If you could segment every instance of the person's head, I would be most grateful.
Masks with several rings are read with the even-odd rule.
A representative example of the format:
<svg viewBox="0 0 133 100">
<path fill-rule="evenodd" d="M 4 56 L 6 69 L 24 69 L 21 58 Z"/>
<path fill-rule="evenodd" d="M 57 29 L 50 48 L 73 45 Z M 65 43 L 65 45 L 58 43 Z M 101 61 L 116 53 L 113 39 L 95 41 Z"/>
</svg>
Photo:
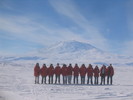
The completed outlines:
<svg viewBox="0 0 133 100">
<path fill-rule="evenodd" d="M 57 63 L 57 66 L 59 66 L 59 63 Z"/>
<path fill-rule="evenodd" d="M 63 64 L 63 67 L 66 67 L 66 64 Z"/>
<path fill-rule="evenodd" d="M 72 66 L 70 62 L 69 66 Z"/>
<path fill-rule="evenodd" d="M 36 63 L 36 66 L 39 66 L 39 63 Z"/>
<path fill-rule="evenodd" d="M 89 67 L 92 67 L 91 63 L 90 65 L 89 63 Z"/>
<path fill-rule="evenodd" d="M 76 66 L 78 66 L 77 62 L 75 65 Z"/>
<path fill-rule="evenodd" d="M 46 65 L 47 64 L 43 64 L 44 68 Z"/>
<path fill-rule="evenodd" d="M 85 64 L 82 64 L 82 67 L 85 67 Z"/>
</svg>

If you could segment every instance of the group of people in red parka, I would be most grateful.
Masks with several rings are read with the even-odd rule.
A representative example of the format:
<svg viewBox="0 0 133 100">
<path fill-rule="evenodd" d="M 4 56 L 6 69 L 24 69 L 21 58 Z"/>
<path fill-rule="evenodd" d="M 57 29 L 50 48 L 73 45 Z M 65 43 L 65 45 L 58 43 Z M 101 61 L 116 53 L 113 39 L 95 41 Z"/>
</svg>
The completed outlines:
<svg viewBox="0 0 133 100">
<path fill-rule="evenodd" d="M 48 84 L 46 83 L 50 84 L 54 84 L 52 83 L 56 84 L 58 84 L 56 83 L 61 84 L 60 80 L 61 74 L 63 78 L 63 84 L 72 84 L 72 77 L 73 79 L 73 84 L 89 84 L 94 85 L 92 84 L 98 85 L 99 83 L 99 75 L 101 78 L 101 84 L 100 82 L 101 86 L 103 83 L 105 86 L 105 80 L 107 76 L 107 84 L 111 84 L 112 86 L 112 79 L 114 74 L 114 70 L 112 66 L 112 64 L 111 64 L 107 67 L 104 65 L 99 69 L 97 65 L 96 65 L 94 69 L 90 63 L 87 68 L 85 65 L 86 64 L 82 64 L 80 68 L 77 63 L 76 65 L 75 63 L 75 65 L 73 68 L 71 63 L 70 65 L 69 63 L 68 67 L 65 63 L 61 68 L 58 62 L 54 68 L 53 64 L 50 64 L 49 68 L 48 66 L 47 68 L 46 64 L 42 64 L 44 65 L 40 68 L 39 63 L 36 63 L 35 67 L 34 68 L 35 84 L 39 84 L 39 77 L 41 74 L 42 78 L 41 83 Z M 79 83 L 79 82 L 79 77 L 80 75 L 81 83 Z M 86 80 L 86 75 L 87 77 L 87 82 L 85 82 Z M 54 74 L 55 76 L 55 80 L 53 80 L 54 78 Z M 48 78 L 48 83 L 47 80 L 47 76 Z M 93 80 L 93 76 L 94 78 L 94 83 Z"/>
</svg>

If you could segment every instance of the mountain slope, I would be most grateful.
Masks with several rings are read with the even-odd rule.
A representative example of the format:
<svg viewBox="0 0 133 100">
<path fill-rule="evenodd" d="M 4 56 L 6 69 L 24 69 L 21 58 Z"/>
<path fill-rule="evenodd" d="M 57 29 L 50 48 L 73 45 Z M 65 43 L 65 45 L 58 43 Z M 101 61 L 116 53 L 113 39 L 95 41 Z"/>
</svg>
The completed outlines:
<svg viewBox="0 0 133 100">
<path fill-rule="evenodd" d="M 99 50 L 97 48 L 89 44 L 76 41 L 66 41 L 64 42 L 60 42 L 52 47 L 48 48 L 49 51 L 54 51 L 62 53 L 65 53 L 68 52 L 66 53 L 71 52 L 75 52 L 79 51 L 88 50 L 96 49 Z"/>
<path fill-rule="evenodd" d="M 10 56 L 0 57 L 0 63 L 17 63 L 19 64 L 28 63 L 32 64 L 37 62 L 42 63 L 46 63 L 50 64 L 51 63 L 56 64 L 57 62 L 62 63 L 67 63 L 65 64 L 71 63 L 75 64 L 76 63 L 83 64 L 81 63 L 90 64 L 88 63 L 97 64 L 107 64 L 112 63 L 120 66 L 124 64 L 130 66 L 128 65 L 132 65 L 133 57 L 122 56 L 118 55 L 111 54 L 103 51 L 95 47 L 90 44 L 77 41 L 73 41 L 75 40 L 71 41 L 66 41 L 60 42 L 46 48 L 41 49 L 28 55 L 18 56 Z"/>
</svg>

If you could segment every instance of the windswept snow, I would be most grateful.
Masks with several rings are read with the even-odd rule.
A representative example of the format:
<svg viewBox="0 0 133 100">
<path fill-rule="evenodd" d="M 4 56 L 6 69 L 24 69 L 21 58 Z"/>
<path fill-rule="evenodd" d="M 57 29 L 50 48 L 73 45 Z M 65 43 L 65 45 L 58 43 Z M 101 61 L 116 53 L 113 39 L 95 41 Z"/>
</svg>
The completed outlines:
<svg viewBox="0 0 133 100">
<path fill-rule="evenodd" d="M 35 66 L 16 66 L 8 65 L 4 66 L 0 65 L 0 100 L 108 100 L 133 100 L 133 77 L 132 79 L 133 71 L 133 67 L 116 67 L 115 65 L 115 74 L 113 82 L 113 85 L 96 85 L 98 86 L 92 85 L 58 85 L 52 84 L 54 85 L 44 84 L 34 84 L 33 67 Z"/>
</svg>

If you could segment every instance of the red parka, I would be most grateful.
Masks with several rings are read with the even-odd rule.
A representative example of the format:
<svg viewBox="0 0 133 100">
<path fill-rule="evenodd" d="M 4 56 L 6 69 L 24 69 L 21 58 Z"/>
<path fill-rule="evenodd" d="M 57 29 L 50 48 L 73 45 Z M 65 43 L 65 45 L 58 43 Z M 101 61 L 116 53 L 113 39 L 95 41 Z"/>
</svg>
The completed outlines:
<svg viewBox="0 0 133 100">
<path fill-rule="evenodd" d="M 58 64 L 55 68 L 55 73 L 56 75 L 60 75 L 61 73 L 61 68 Z"/>
<path fill-rule="evenodd" d="M 99 69 L 97 65 L 94 69 L 94 77 L 99 77 Z"/>
<path fill-rule="evenodd" d="M 87 76 L 93 76 L 93 69 L 91 63 L 88 68 L 86 70 Z"/>
<path fill-rule="evenodd" d="M 44 77 L 42 76 L 47 76 L 48 74 L 48 67 L 47 69 L 46 65 L 43 65 L 41 69 L 41 76 Z"/>
<path fill-rule="evenodd" d="M 86 68 L 84 64 L 83 64 L 80 69 L 80 76 L 85 76 L 86 74 Z"/>
<path fill-rule="evenodd" d="M 34 68 L 34 76 L 36 77 L 40 75 L 40 67 L 38 63 L 37 63 Z"/>
<path fill-rule="evenodd" d="M 67 76 L 68 75 L 67 66 L 65 65 L 63 65 L 62 70 L 62 74 L 63 76 Z"/>
<path fill-rule="evenodd" d="M 100 70 L 100 76 L 104 75 L 105 77 L 107 73 L 105 72 L 107 72 L 106 67 L 107 66 L 103 65 Z"/>
<path fill-rule="evenodd" d="M 73 69 L 71 65 L 69 65 L 67 69 L 67 73 L 68 75 L 72 75 L 72 73 Z"/>
<path fill-rule="evenodd" d="M 54 69 L 53 65 L 50 65 L 49 69 L 48 67 L 48 74 L 49 76 L 53 76 L 54 74 Z"/>
<path fill-rule="evenodd" d="M 74 76 L 78 76 L 79 74 L 79 69 L 78 65 L 75 65 L 74 69 L 73 67 L 73 72 Z"/>
<path fill-rule="evenodd" d="M 107 76 L 113 76 L 114 74 L 114 70 L 112 66 L 109 66 L 106 71 L 107 72 Z"/>
</svg>

